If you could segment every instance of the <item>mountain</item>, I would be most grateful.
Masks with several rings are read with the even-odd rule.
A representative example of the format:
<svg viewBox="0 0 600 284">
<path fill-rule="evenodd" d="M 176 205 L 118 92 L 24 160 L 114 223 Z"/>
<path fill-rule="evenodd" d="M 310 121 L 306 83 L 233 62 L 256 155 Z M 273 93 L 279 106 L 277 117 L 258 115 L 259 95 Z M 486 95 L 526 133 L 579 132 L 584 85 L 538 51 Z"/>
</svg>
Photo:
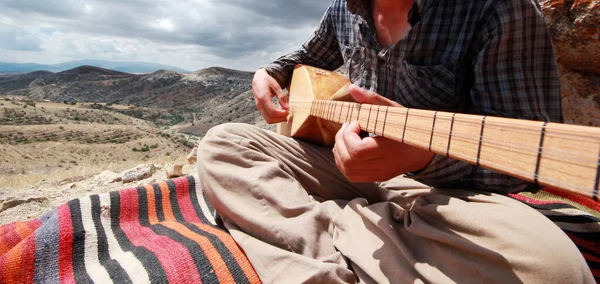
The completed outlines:
<svg viewBox="0 0 600 284">
<path fill-rule="evenodd" d="M 131 106 L 121 112 L 135 117 L 153 121 L 189 122 L 193 124 L 182 131 L 202 137 L 210 127 L 221 123 L 233 121 L 254 124 L 260 120 L 255 106 L 251 88 L 253 73 L 218 67 L 213 67 L 196 71 L 190 74 L 186 74 L 163 70 L 147 74 L 133 74 L 86 65 L 56 73 L 41 71 L 26 73 L 0 75 L 0 95 L 14 96 L 37 101 L 107 103 Z"/>
<path fill-rule="evenodd" d="M 129 73 L 151 73 L 160 70 L 168 70 L 183 73 L 191 73 L 188 71 L 177 67 L 145 62 L 121 62 L 97 60 L 80 60 L 78 61 L 72 61 L 64 63 L 49 65 L 30 63 L 10 63 L 0 62 L 0 72 L 28 72 L 40 70 L 55 72 L 59 72 L 75 68 L 84 65 L 94 66 L 117 71 Z"/>
</svg>

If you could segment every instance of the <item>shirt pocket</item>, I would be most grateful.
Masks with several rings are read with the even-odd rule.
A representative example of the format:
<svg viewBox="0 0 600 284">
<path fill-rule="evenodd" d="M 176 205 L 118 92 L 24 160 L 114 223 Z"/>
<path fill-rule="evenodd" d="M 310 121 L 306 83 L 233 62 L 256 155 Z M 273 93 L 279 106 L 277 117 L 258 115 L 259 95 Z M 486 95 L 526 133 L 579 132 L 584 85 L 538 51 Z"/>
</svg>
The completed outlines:
<svg viewBox="0 0 600 284">
<path fill-rule="evenodd" d="M 412 65 L 407 60 L 402 60 L 399 65 L 395 67 L 389 66 L 394 81 L 395 89 L 395 94 L 396 100 L 406 107 L 448 111 L 457 111 L 461 109 L 464 103 L 464 98 L 457 90 L 462 72 L 457 64 L 444 64 L 425 66 Z"/>
<path fill-rule="evenodd" d="M 351 82 L 363 88 L 369 89 L 371 87 L 368 83 L 373 76 L 373 74 L 369 74 L 367 67 L 369 63 L 369 57 L 366 53 L 367 51 L 364 47 L 348 46 L 341 46 L 342 55 L 344 60 L 344 66 Z"/>
</svg>

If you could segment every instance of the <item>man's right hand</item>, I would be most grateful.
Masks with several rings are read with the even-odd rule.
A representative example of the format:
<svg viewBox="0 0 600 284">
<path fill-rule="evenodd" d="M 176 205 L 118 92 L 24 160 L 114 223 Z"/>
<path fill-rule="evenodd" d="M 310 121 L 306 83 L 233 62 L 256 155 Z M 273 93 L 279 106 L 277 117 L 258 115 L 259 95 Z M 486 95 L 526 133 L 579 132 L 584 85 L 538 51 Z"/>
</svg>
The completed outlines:
<svg viewBox="0 0 600 284">
<path fill-rule="evenodd" d="M 271 124 L 286 121 L 289 112 L 288 97 L 283 91 L 276 80 L 268 74 L 265 69 L 259 69 L 255 74 L 252 83 L 252 88 L 257 108 L 267 123 Z M 272 101 L 272 97 L 277 97 L 281 108 L 277 108 Z"/>
</svg>

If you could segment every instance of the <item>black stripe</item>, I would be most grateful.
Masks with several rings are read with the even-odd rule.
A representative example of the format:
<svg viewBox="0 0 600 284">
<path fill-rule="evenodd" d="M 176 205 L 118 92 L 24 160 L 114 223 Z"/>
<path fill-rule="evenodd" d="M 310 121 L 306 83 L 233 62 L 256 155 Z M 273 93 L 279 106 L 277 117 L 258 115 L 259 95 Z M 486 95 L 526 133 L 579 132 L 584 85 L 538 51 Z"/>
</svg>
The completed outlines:
<svg viewBox="0 0 600 284">
<path fill-rule="evenodd" d="M 155 254 L 143 247 L 134 246 L 125 234 L 120 225 L 120 210 L 121 206 L 119 193 L 115 191 L 109 193 L 111 202 L 110 204 L 111 226 L 115 237 L 120 246 L 123 251 L 131 252 L 141 263 L 145 270 L 148 274 L 149 278 L 152 283 L 166 283 L 167 279 L 166 274 L 159 260 Z"/>
<path fill-rule="evenodd" d="M 209 225 L 213 225 L 208 220 L 208 219 L 203 212 L 199 203 L 198 197 L 195 188 L 195 179 L 191 176 L 187 176 L 187 178 L 189 186 L 189 192 L 191 201 L 196 214 L 198 216 L 202 223 Z"/>
<path fill-rule="evenodd" d="M 165 221 L 164 211 L 162 209 L 162 192 L 159 184 L 154 183 L 156 184 L 152 184 L 152 186 L 154 190 L 155 204 L 156 208 L 155 210 L 157 214 L 157 218 L 159 222 Z"/>
<path fill-rule="evenodd" d="M 410 109 L 407 108 L 405 120 L 403 130 L 402 138 L 401 140 L 403 144 L 404 142 L 404 140 L 407 127 L 407 122 L 409 114 Z"/>
<path fill-rule="evenodd" d="M 435 124 L 436 124 L 437 115 L 438 111 L 435 111 L 433 120 L 432 125 L 430 140 L 428 149 L 431 153 L 432 140 L 433 140 Z"/>
<path fill-rule="evenodd" d="M 177 221 L 182 222 L 186 222 L 181 211 L 177 197 L 176 190 L 176 185 L 174 181 L 172 180 L 167 180 L 166 182 L 169 188 L 169 197 L 173 213 Z"/>
<path fill-rule="evenodd" d="M 234 283 L 250 283 L 244 272 L 234 257 L 231 252 L 225 245 L 218 237 L 203 230 L 192 224 L 188 223 L 182 223 L 186 228 L 195 233 L 202 236 L 206 237 L 209 241 L 212 246 L 216 249 L 228 268 L 234 279 Z M 203 258 L 206 257 L 204 251 L 199 250 L 191 252 L 194 254 L 201 254 Z"/>
<path fill-rule="evenodd" d="M 561 222 L 573 224 L 577 224 L 596 223 L 600 222 L 600 218 L 595 217 L 590 215 L 545 215 L 547 218 L 554 222 Z M 539 212 L 542 213 L 543 215 L 543 212 Z"/>
<path fill-rule="evenodd" d="M 382 137 L 384 137 L 385 128 L 387 120 L 387 116 L 389 108 L 389 107 L 390 106 L 386 107 L 386 112 L 385 116 L 384 121 L 382 132 Z"/>
<path fill-rule="evenodd" d="M 236 283 L 249 283 L 249 281 L 238 263 L 232 255 L 231 251 L 226 247 L 219 237 L 190 224 L 185 223 L 184 225 L 192 231 L 208 238 L 214 247 L 220 254 L 233 276 Z M 188 186 L 187 192 L 188 191 L 194 209 L 203 223 L 223 232 L 229 234 L 226 230 L 214 225 L 209 222 L 201 209 L 198 199 L 196 188 L 195 180 L 193 176 L 187 176 Z"/>
<path fill-rule="evenodd" d="M 218 283 L 218 280 L 214 272 L 213 268 L 197 243 L 191 240 L 172 229 L 166 227 L 160 223 L 150 225 L 147 207 L 147 195 L 144 187 L 138 187 L 137 190 L 138 194 L 139 214 L 139 220 L 142 225 L 149 228 L 158 235 L 165 236 L 176 242 L 180 243 L 186 248 L 194 263 L 203 283 Z M 170 180 L 166 182 L 169 184 L 169 197 L 172 209 L 178 208 L 177 202 L 173 203 L 173 198 L 176 194 L 174 189 L 171 188 L 171 184 L 175 184 Z M 179 210 L 173 210 L 176 219 L 182 223 L 183 219 Z M 172 258 L 175 259 L 179 256 L 173 255 Z"/>
<path fill-rule="evenodd" d="M 98 239 L 97 248 L 99 261 L 103 267 L 105 267 L 112 281 L 116 283 L 133 283 L 131 279 L 118 261 L 112 259 L 108 253 L 109 249 L 106 233 L 101 223 L 100 217 L 101 219 L 102 210 L 99 195 L 90 195 L 92 218 Z"/>
<path fill-rule="evenodd" d="M 597 243 L 600 238 L 600 231 L 592 232 L 577 232 L 566 230 L 562 230 L 564 231 L 571 235 L 572 235 L 580 239 L 592 242 Z"/>
<path fill-rule="evenodd" d="M 538 153 L 536 161 L 536 165 L 534 174 L 533 178 L 533 182 L 534 184 L 538 184 L 538 178 L 539 170 L 541 159 L 545 134 L 545 130 L 548 122 L 544 122 L 542 127 L 541 130 L 541 134 L 538 149 Z"/>
<path fill-rule="evenodd" d="M 85 239 L 86 233 L 82 221 L 80 201 L 76 199 L 68 202 L 71 218 L 73 231 L 72 263 L 73 267 L 74 278 L 77 283 L 93 283 L 93 282 L 88 273 L 85 266 Z"/>
<path fill-rule="evenodd" d="M 577 209 L 571 205 L 563 203 L 559 203 L 541 204 L 535 204 L 524 202 L 534 209 L 545 210 L 564 209 Z"/>
<path fill-rule="evenodd" d="M 480 164 L 480 157 L 482 145 L 484 128 L 485 128 L 485 120 L 487 116 L 483 116 L 482 118 L 482 122 L 481 126 L 479 142 L 477 156 L 476 165 L 479 166 Z"/>
<path fill-rule="evenodd" d="M 449 154 L 451 142 L 453 140 L 451 140 L 453 132 L 453 128 L 455 120 L 455 117 L 456 113 L 453 113 L 451 121 L 450 131 L 449 132 L 448 143 L 447 147 L 446 156 L 450 157 L 449 156 Z"/>
<path fill-rule="evenodd" d="M 376 129 L 378 121 L 379 111 L 380 113 L 380 107 L 382 106 L 378 106 L 376 118 L 374 130 L 373 134 L 374 132 L 376 135 Z"/>
<path fill-rule="evenodd" d="M 372 109 L 372 105 L 369 105 L 369 113 L 367 119 L 367 123 L 365 128 L 367 132 L 369 131 L 368 128 L 370 120 L 371 113 Z"/>
<path fill-rule="evenodd" d="M 592 196 L 593 200 L 598 201 L 596 202 L 600 201 L 599 198 L 599 188 L 598 190 L 600 179 L 600 153 L 599 155 L 597 169 L 596 177 Z"/>
<path fill-rule="evenodd" d="M 206 204 L 210 213 L 213 217 L 217 215 L 216 212 L 215 208 L 212 205 L 208 200 L 205 193 L 203 192 L 202 194 Z"/>
</svg>

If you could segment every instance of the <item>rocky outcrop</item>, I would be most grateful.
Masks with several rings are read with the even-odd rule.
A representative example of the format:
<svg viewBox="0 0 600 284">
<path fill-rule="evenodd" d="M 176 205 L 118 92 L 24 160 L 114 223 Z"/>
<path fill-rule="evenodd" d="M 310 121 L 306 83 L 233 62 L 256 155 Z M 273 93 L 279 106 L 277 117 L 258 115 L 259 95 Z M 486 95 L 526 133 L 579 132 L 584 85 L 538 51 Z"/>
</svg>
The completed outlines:
<svg viewBox="0 0 600 284">
<path fill-rule="evenodd" d="M 125 171 L 121 174 L 121 178 L 123 183 L 127 183 L 135 181 L 137 181 L 150 177 L 156 172 L 156 167 L 152 164 L 143 164 L 129 170 Z"/>
<path fill-rule="evenodd" d="M 165 165 L 165 172 L 168 178 L 172 178 L 181 177 L 183 174 L 183 165 L 178 163 L 171 163 L 173 164 L 169 164 Z"/>
<path fill-rule="evenodd" d="M 1 202 L 0 203 L 0 212 L 20 205 L 23 204 L 33 202 L 43 202 L 48 201 L 48 197 L 30 196 L 32 197 L 20 198 L 15 198 L 11 197 L 7 198 Z"/>
<path fill-rule="evenodd" d="M 563 112 L 566 123 L 596 126 L 600 126 L 600 0 L 542 0 L 540 2 L 549 28 L 552 34 L 558 61 L 560 66 Z"/>
</svg>

